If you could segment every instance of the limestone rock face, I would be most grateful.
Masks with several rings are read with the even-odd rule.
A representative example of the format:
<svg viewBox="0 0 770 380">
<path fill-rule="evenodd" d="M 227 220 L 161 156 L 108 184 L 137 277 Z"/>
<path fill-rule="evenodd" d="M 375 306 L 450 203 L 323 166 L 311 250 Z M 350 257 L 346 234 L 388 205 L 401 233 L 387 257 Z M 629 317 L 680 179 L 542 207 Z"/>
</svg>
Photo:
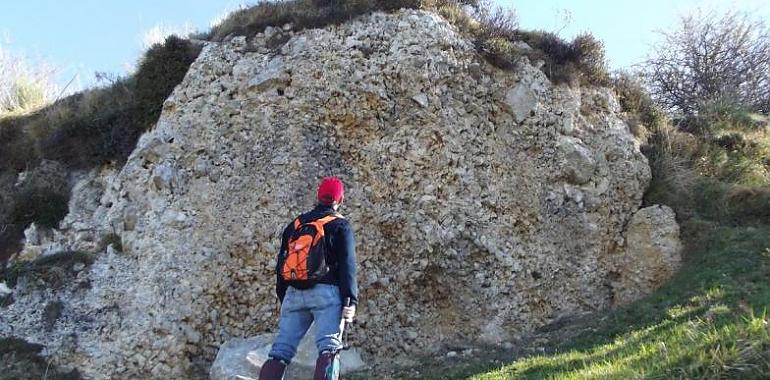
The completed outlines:
<svg viewBox="0 0 770 380">
<path fill-rule="evenodd" d="M 681 263 L 681 251 L 682 247 L 679 237 L 679 227 L 676 221 L 674 211 L 667 206 L 652 206 L 641 209 L 635 213 L 628 225 L 626 236 L 626 250 L 622 257 L 617 262 L 619 267 L 615 298 L 617 303 L 622 304 L 628 303 L 648 294 L 672 275 L 679 267 Z"/>
<path fill-rule="evenodd" d="M 619 114 L 619 105 L 607 89 L 553 86 L 541 71 L 524 60 L 512 71 L 497 70 L 477 55 L 473 45 L 440 17 L 415 10 L 390 14 L 377 13 L 337 26 L 296 33 L 273 29 L 253 37 L 208 44 L 169 99 L 155 128 L 143 136 L 123 169 L 100 169 L 85 176 L 75 188 L 68 216 L 42 251 L 69 249 L 99 252 L 95 263 L 78 271 L 71 283 L 55 291 L 34 286 L 23 277 L 14 291 L 15 303 L 0 311 L 0 336 L 17 335 L 46 346 L 44 353 L 59 365 L 74 366 L 90 378 L 153 379 L 206 377 L 222 342 L 275 330 L 274 262 L 281 230 L 298 214 L 312 207 L 317 180 L 326 175 L 339 175 L 347 185 L 344 213 L 356 232 L 360 294 L 358 321 L 349 338 L 369 365 L 407 364 L 416 354 L 449 345 L 502 342 L 565 315 L 608 308 L 614 302 L 618 260 L 631 255 L 632 244 L 626 245 L 624 228 L 639 207 L 650 178 L 650 168 Z M 60 311 L 47 332 L 39 309 L 53 301 L 62 302 Z M 630 260 L 622 273 L 649 270 L 650 264 Z M 110 234 L 116 234 L 123 250 L 99 243 Z M 644 281 L 661 281 L 667 272 L 655 266 L 660 274 Z"/>
</svg>

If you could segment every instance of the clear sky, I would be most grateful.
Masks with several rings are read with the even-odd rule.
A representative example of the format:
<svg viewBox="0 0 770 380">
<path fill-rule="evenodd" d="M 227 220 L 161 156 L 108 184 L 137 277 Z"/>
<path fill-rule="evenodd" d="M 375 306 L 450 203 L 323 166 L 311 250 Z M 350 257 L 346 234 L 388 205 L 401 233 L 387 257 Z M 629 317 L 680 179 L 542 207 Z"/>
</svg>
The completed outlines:
<svg viewBox="0 0 770 380">
<path fill-rule="evenodd" d="M 133 66 L 143 50 L 146 38 L 154 30 L 173 29 L 182 31 L 207 30 L 214 20 L 243 3 L 243 0 L 124 0 L 117 1 L 80 0 L 0 0 L 0 48 L 15 54 L 21 54 L 33 61 L 44 61 L 58 68 L 56 75 L 57 82 L 63 85 L 75 78 L 72 88 L 78 89 L 93 83 L 95 71 L 123 75 Z M 611 0 L 494 0 L 495 4 L 515 9 L 523 28 L 553 31 L 568 39 L 583 31 L 590 31 L 605 42 L 611 69 L 625 68 L 642 60 L 657 37 L 654 31 L 672 27 L 679 14 L 697 9 L 742 9 L 770 21 L 770 0 L 641 0 L 633 1 Z"/>
</svg>

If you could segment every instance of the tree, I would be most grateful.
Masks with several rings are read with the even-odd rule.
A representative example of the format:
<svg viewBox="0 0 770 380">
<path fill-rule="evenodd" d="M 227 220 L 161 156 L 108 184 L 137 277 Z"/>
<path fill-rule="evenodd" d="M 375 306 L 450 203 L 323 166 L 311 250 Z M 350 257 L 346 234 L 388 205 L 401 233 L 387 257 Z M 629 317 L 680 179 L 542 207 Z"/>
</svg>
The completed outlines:
<svg viewBox="0 0 770 380">
<path fill-rule="evenodd" d="M 643 70 L 652 95 L 662 106 L 685 117 L 695 116 L 714 104 L 735 106 L 755 112 L 767 114 L 770 110 L 770 32 L 763 21 L 753 19 L 746 13 L 729 12 L 724 14 L 696 14 L 682 17 L 677 29 L 670 32 L 662 31 L 663 40 L 655 49 L 653 55 L 643 64 Z"/>
</svg>

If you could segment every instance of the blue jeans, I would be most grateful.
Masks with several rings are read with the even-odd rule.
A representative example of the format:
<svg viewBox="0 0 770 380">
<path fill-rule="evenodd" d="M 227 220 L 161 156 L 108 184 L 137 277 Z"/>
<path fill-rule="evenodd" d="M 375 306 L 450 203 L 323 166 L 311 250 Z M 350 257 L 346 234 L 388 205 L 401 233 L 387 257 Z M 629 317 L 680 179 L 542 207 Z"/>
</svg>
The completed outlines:
<svg viewBox="0 0 770 380">
<path fill-rule="evenodd" d="M 279 330 L 268 356 L 289 363 L 296 354 L 297 347 L 309 328 L 312 322 L 315 321 L 316 336 L 315 341 L 319 354 L 325 351 L 331 351 L 336 352 L 342 348 L 342 336 L 343 323 L 341 317 L 342 306 L 338 287 L 334 285 L 322 284 L 317 284 L 313 288 L 302 290 L 289 286 L 281 306 L 281 313 L 279 323 Z"/>
</svg>

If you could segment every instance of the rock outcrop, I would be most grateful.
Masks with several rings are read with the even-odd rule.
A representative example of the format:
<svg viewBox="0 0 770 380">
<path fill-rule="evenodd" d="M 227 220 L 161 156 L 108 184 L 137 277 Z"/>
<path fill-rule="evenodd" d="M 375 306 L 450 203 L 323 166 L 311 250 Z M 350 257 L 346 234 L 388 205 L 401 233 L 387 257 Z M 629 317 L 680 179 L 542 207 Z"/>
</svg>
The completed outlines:
<svg viewBox="0 0 770 380">
<path fill-rule="evenodd" d="M 626 237 L 625 227 L 637 211 L 650 178 L 650 167 L 622 119 L 617 102 L 607 89 L 553 86 L 543 73 L 523 59 L 513 71 L 500 71 L 478 56 L 473 46 L 440 17 L 415 10 L 390 14 L 376 13 L 342 25 L 294 33 L 275 27 L 257 36 L 207 44 L 187 75 L 166 102 L 156 128 L 144 135 L 123 169 L 100 169 L 87 175 L 74 190 L 69 215 L 41 253 L 62 249 L 100 252 L 93 265 L 78 270 L 67 285 L 57 290 L 41 288 L 23 277 L 14 291 L 15 303 L 0 311 L 0 335 L 16 335 L 46 346 L 46 354 L 57 363 L 78 367 L 88 378 L 204 378 L 222 343 L 232 338 L 253 336 L 275 329 L 274 262 L 279 232 L 292 218 L 313 205 L 314 186 L 323 175 L 340 175 L 348 186 L 343 213 L 354 223 L 357 240 L 360 292 L 359 321 L 350 338 L 368 363 L 378 366 L 382 357 L 408 364 L 413 354 L 453 344 L 500 343 L 565 315 L 608 308 L 627 285 L 617 281 L 618 273 L 656 272 L 651 276 L 639 276 L 647 291 L 665 279 L 674 250 L 666 250 L 666 260 L 634 260 L 628 258 L 657 255 Z M 55 301 L 61 306 L 54 320 L 44 318 L 43 306 Z M 671 231 L 674 220 L 659 217 L 646 225 Z M 101 242 L 116 235 L 122 249 Z"/>
</svg>

